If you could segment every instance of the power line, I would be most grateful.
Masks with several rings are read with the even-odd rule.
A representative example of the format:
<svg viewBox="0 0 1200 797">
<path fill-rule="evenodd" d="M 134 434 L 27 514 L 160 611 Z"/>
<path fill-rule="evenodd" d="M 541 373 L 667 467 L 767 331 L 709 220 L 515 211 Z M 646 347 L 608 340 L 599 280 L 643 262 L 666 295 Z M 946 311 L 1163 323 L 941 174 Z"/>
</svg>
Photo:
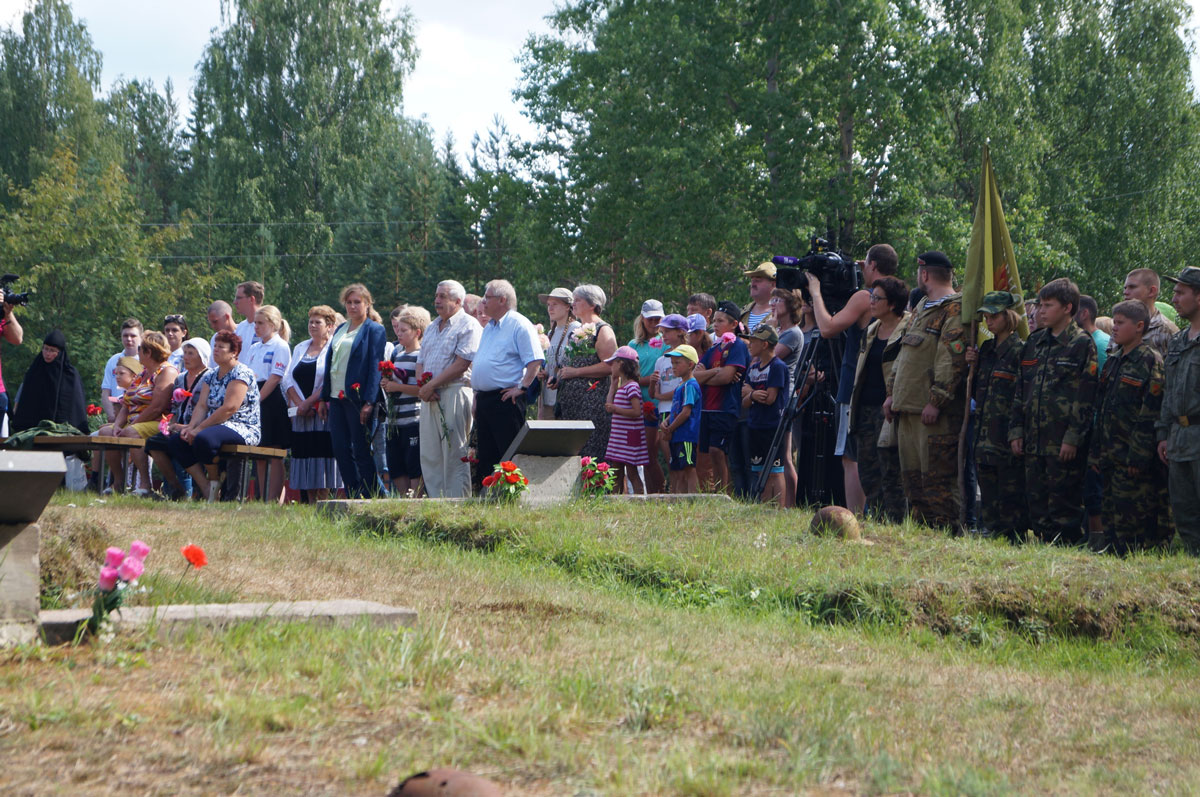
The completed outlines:
<svg viewBox="0 0 1200 797">
<path fill-rule="evenodd" d="M 298 258 L 337 258 L 405 256 L 409 255 L 468 254 L 477 254 L 484 256 L 493 253 L 513 251 L 514 247 L 489 248 L 481 248 L 432 250 L 420 249 L 374 252 L 330 253 L 274 253 L 210 255 L 206 254 L 178 255 L 163 254 L 146 256 L 148 261 L 180 261 L 185 260 L 198 262 L 208 260 L 256 260 Z M 40 263 L 71 264 L 78 261 L 40 259 L 31 257 L 25 259 L 36 260 Z M 108 255 L 110 259 L 118 256 Z"/>
<path fill-rule="evenodd" d="M 213 227 L 279 227 L 302 226 L 322 227 L 349 226 L 408 226 L 428 224 L 463 224 L 470 227 L 470 222 L 459 219 L 430 219 L 425 220 L 360 221 L 289 222 L 188 222 L 185 226 L 206 228 Z M 171 223 L 137 223 L 102 225 L 116 227 L 165 228 L 177 228 L 185 225 L 182 221 Z"/>
</svg>

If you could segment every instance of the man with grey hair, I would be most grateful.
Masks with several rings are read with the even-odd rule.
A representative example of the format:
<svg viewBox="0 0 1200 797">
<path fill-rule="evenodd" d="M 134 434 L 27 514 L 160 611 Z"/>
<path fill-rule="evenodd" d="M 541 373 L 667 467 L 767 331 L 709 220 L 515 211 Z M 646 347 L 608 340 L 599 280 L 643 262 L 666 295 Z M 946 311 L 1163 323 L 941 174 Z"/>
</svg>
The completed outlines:
<svg viewBox="0 0 1200 797">
<path fill-rule="evenodd" d="M 437 317 L 424 332 L 416 366 L 420 387 L 417 395 L 425 404 L 420 413 L 419 429 L 422 478 L 429 497 L 467 497 L 471 495 L 470 466 L 466 460 L 472 420 L 473 393 L 469 383 L 471 366 L 479 345 L 481 329 L 477 321 L 462 310 L 465 288 L 456 280 L 444 280 L 437 285 L 434 302 Z"/>
<path fill-rule="evenodd" d="M 215 341 L 216 334 L 222 331 L 236 332 L 237 326 L 233 319 L 233 309 L 230 304 L 222 300 L 215 300 L 207 309 L 207 319 L 210 327 L 214 333 L 210 341 L 210 351 Z"/>
<path fill-rule="evenodd" d="M 482 299 L 484 311 L 489 319 L 483 330 L 473 365 L 471 384 L 475 392 L 475 418 L 478 435 L 477 455 L 478 463 L 477 474 L 481 477 L 490 475 L 524 424 L 528 402 L 528 389 L 535 381 L 545 357 L 534 325 L 516 310 L 517 300 L 514 288 L 508 281 L 499 279 L 487 283 Z"/>
</svg>

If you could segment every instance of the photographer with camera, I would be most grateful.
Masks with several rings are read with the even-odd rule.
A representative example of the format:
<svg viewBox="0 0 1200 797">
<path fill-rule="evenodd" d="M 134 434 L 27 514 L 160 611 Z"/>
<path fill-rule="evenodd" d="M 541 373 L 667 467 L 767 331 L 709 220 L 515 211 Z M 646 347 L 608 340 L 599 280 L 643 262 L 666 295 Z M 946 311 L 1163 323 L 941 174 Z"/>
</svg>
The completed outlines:
<svg viewBox="0 0 1200 797">
<path fill-rule="evenodd" d="M 0 338 L 13 345 L 20 345 L 23 341 L 23 330 L 13 311 L 17 304 L 24 304 L 28 302 L 10 303 L 7 288 L 5 288 L 2 306 L 2 317 L 0 317 Z M 0 377 L 0 420 L 0 431 L 7 435 L 6 423 L 10 402 L 1 374 Z"/>
<path fill-rule="evenodd" d="M 843 308 L 832 314 L 827 309 L 819 278 L 810 271 L 806 272 L 809 292 L 816 321 L 823 338 L 830 339 L 844 336 L 844 345 L 835 399 L 838 405 L 839 418 L 835 456 L 842 457 L 843 473 L 847 507 L 859 515 L 864 511 L 865 497 L 858 475 L 856 446 L 849 434 L 849 412 L 854 386 L 854 377 L 863 335 L 871 319 L 871 287 L 881 278 L 895 276 L 898 266 L 898 256 L 892 246 L 882 243 L 869 248 L 865 261 L 860 262 L 866 289 L 857 290 L 849 298 Z"/>
</svg>

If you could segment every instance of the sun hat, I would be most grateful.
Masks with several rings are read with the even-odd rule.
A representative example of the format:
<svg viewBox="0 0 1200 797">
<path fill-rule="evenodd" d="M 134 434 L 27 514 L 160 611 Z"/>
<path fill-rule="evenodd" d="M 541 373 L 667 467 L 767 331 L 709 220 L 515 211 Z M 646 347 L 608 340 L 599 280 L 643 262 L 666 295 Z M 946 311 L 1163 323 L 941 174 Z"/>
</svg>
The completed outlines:
<svg viewBox="0 0 1200 797">
<path fill-rule="evenodd" d="M 547 294 L 538 294 L 539 303 L 545 304 L 551 299 L 557 299 L 566 302 L 568 305 L 572 303 L 573 295 L 569 289 L 558 287 Z"/>
<path fill-rule="evenodd" d="M 618 359 L 623 359 L 630 360 L 636 363 L 639 359 L 637 351 L 629 346 L 620 346 L 612 356 L 603 361 L 607 363 Z"/>
</svg>

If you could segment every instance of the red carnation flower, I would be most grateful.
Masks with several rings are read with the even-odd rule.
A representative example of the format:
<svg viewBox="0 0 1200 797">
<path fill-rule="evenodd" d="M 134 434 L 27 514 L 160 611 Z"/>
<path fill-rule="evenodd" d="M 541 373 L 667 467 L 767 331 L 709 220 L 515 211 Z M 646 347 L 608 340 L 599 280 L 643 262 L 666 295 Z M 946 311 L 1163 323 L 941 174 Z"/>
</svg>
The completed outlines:
<svg viewBox="0 0 1200 797">
<path fill-rule="evenodd" d="M 343 399 L 345 398 L 345 394 L 344 389 L 343 391 L 339 391 L 337 398 L 339 399 Z"/>
<path fill-rule="evenodd" d="M 181 553 L 185 558 L 194 568 L 198 569 L 206 566 L 208 562 L 204 551 L 201 547 L 194 544 L 189 544 L 181 548 Z"/>
<path fill-rule="evenodd" d="M 517 470 L 517 467 L 515 463 L 511 461 L 506 461 L 501 463 L 501 468 L 506 472 L 511 473 Z"/>
<path fill-rule="evenodd" d="M 361 387 L 360 383 L 356 382 L 351 385 L 351 389 L 357 390 Z"/>
<path fill-rule="evenodd" d="M 519 483 L 522 477 L 514 473 L 508 473 L 505 478 L 508 483 L 513 484 Z"/>
</svg>

